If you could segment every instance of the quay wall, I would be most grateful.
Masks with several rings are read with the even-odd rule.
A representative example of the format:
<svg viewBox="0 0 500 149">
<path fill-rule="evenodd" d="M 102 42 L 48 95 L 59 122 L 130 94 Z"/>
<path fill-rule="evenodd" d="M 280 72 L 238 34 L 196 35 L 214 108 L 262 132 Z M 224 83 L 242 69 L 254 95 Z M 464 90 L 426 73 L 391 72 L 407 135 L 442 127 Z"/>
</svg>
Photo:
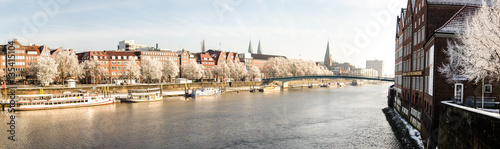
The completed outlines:
<svg viewBox="0 0 500 149">
<path fill-rule="evenodd" d="M 439 136 L 438 144 L 439 148 L 498 148 L 500 145 L 500 115 L 496 114 L 454 104 L 444 100 L 441 104 L 441 113 L 439 119 L 439 129 L 438 138 Z"/>
<path fill-rule="evenodd" d="M 86 85 L 78 86 L 74 88 L 62 87 L 19 87 L 15 89 L 17 95 L 35 94 L 39 94 L 42 92 L 45 94 L 57 94 L 62 93 L 66 91 L 74 92 L 78 92 L 80 90 L 85 90 L 94 93 L 100 93 L 104 92 L 106 87 L 109 87 L 109 91 L 113 93 L 126 93 L 130 89 L 139 89 L 156 88 L 160 88 L 162 87 L 164 91 L 177 91 L 181 90 L 197 88 L 206 87 L 213 87 L 218 88 L 223 86 L 232 87 L 238 87 L 249 86 L 253 85 L 260 86 L 262 82 L 223 82 L 216 83 L 218 82 L 195 82 L 197 83 L 175 84 L 151 84 L 129 85 L 114 85 L 104 86 L 100 85 L 94 86 Z M 8 88 L 1 91 L 4 97 L 6 92 L 8 94 L 12 88 Z"/>
</svg>

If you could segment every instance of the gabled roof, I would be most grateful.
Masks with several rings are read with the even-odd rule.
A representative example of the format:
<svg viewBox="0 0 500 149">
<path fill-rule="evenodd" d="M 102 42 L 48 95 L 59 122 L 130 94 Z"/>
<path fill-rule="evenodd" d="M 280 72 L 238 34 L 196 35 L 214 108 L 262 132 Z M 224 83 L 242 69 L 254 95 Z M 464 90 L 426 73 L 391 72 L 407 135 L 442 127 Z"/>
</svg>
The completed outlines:
<svg viewBox="0 0 500 149">
<path fill-rule="evenodd" d="M 427 0 L 427 4 L 435 4 L 452 5 L 468 5 L 479 6 L 481 5 L 483 0 Z M 485 0 L 488 1 L 490 0 Z"/>
<path fill-rule="evenodd" d="M 479 9 L 479 7 L 473 6 L 464 6 L 452 17 L 442 26 L 439 28 L 435 30 L 435 32 L 444 33 L 456 33 L 463 32 L 465 29 L 465 25 L 466 19 L 474 14 L 477 9 Z"/>
<path fill-rule="evenodd" d="M 200 60 L 207 61 L 212 61 L 213 63 L 214 59 L 214 58 L 211 57 L 210 54 L 206 53 L 199 53 L 201 54 L 197 54 L 197 55 Z M 207 58 L 207 60 L 204 60 L 204 58 Z"/>
</svg>

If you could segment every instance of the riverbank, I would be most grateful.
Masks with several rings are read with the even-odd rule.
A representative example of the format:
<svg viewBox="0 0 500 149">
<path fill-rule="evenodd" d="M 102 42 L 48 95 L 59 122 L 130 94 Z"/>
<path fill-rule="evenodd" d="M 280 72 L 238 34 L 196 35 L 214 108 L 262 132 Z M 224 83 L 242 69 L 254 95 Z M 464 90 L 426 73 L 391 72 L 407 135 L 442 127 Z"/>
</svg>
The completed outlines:
<svg viewBox="0 0 500 149">
<path fill-rule="evenodd" d="M 383 109 L 382 110 L 386 117 L 386 119 L 390 125 L 395 135 L 399 142 L 402 146 L 401 147 L 409 149 L 416 149 L 420 148 L 423 149 L 424 147 L 423 143 L 420 136 L 420 133 L 410 125 L 396 112 L 391 108 L 387 107 Z"/>
<path fill-rule="evenodd" d="M 184 83 L 175 84 L 171 83 L 155 84 L 143 84 L 125 85 L 107 84 L 85 85 L 79 85 L 76 87 L 72 88 L 61 86 L 40 87 L 28 86 L 8 86 L 8 88 L 1 91 L 2 97 L 6 97 L 5 93 L 9 93 L 13 90 L 15 90 L 17 95 L 44 94 L 60 94 L 68 91 L 71 92 L 76 92 L 84 90 L 92 93 L 101 94 L 108 92 L 112 95 L 118 96 L 127 94 L 128 90 L 135 89 L 160 88 L 164 91 L 164 96 L 175 96 L 184 95 L 185 90 L 189 90 L 194 89 L 205 87 L 211 87 L 224 89 L 228 92 L 250 91 L 253 88 L 261 88 L 264 84 L 259 81 L 250 81 L 248 82 L 206 82 Z M 272 85 L 277 85 L 284 88 L 288 88 L 301 87 L 299 88 L 307 87 L 313 85 L 319 85 L 332 82 L 339 83 L 344 83 L 344 85 L 348 85 L 352 80 L 339 79 L 331 80 L 326 79 L 322 80 L 314 79 L 316 80 L 297 80 L 286 82 L 284 87 L 283 82 L 277 81 L 269 83 Z"/>
</svg>

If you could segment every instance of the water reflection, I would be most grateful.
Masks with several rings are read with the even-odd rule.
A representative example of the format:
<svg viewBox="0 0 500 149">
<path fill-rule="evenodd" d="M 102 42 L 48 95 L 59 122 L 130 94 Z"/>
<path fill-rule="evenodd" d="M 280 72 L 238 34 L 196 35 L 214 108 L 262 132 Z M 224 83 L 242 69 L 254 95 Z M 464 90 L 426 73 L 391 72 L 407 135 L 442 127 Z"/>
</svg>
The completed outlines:
<svg viewBox="0 0 500 149">
<path fill-rule="evenodd" d="M 254 148 L 393 148 L 399 147 L 383 114 L 380 110 L 385 106 L 386 89 L 388 85 L 364 85 L 366 86 L 329 89 L 322 88 L 312 89 L 290 89 L 279 92 L 263 93 L 251 93 L 247 92 L 231 93 L 220 96 L 209 96 L 192 98 L 178 97 L 169 97 L 157 102 L 133 103 L 117 103 L 113 105 L 67 109 L 38 111 L 16 112 L 16 135 L 18 142 L 9 142 L 6 138 L 6 131 L 0 131 L 0 136 L 5 140 L 0 141 L 0 148 L 10 147 L 19 148 L 86 148 L 90 147 L 113 148 Z M 7 112 L 2 112 L 0 122 L 5 122 L 8 116 Z M 0 130 L 6 130 L 7 125 L 0 125 Z"/>
</svg>

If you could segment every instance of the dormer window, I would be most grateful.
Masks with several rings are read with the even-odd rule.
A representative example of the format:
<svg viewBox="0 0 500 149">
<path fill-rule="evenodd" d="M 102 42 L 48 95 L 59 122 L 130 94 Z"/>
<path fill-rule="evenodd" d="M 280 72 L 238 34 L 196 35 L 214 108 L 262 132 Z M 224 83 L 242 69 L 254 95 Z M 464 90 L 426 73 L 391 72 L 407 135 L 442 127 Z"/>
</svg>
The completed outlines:
<svg viewBox="0 0 500 149">
<path fill-rule="evenodd" d="M 115 59 L 115 56 L 112 56 L 112 59 Z"/>
</svg>

